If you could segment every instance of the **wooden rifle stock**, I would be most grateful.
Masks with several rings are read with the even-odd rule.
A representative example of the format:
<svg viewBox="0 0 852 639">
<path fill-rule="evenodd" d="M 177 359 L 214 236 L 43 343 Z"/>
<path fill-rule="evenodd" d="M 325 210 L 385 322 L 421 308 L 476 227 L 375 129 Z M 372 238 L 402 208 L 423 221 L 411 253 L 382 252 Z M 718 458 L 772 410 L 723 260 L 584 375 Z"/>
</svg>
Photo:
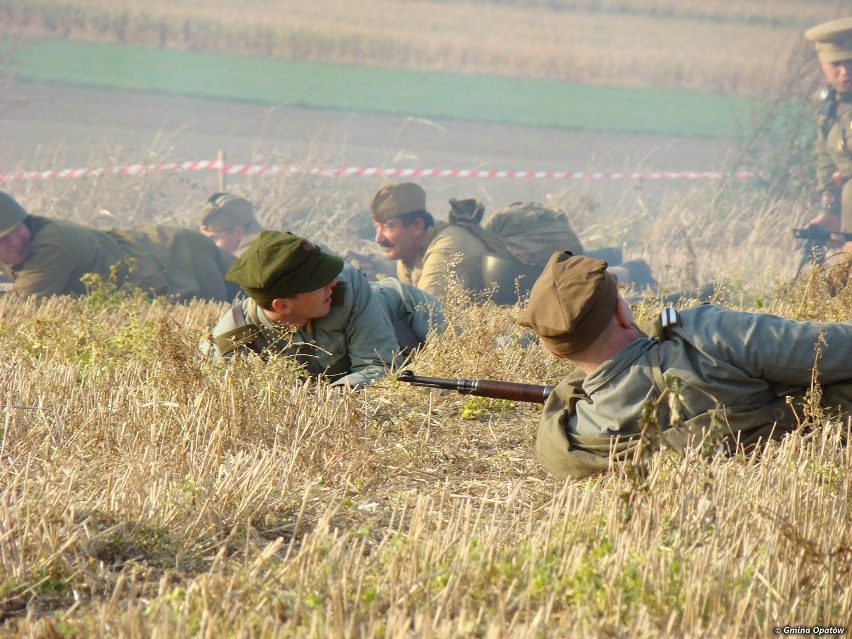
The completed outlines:
<svg viewBox="0 0 852 639">
<path fill-rule="evenodd" d="M 549 385 L 539 385 L 493 380 L 478 380 L 441 378 L 418 376 L 408 369 L 398 373 L 397 380 L 417 386 L 450 390 L 463 394 L 522 402 L 544 403 L 554 387 Z"/>
</svg>

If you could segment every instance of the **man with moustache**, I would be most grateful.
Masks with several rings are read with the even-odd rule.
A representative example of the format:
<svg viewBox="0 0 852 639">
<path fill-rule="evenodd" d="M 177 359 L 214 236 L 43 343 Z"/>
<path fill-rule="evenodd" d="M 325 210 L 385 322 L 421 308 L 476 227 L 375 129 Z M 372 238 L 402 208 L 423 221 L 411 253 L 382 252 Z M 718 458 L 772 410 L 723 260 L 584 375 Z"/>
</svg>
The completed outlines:
<svg viewBox="0 0 852 639">
<path fill-rule="evenodd" d="M 574 362 L 577 374 L 564 379 L 549 395 L 541 415 L 536 444 L 536 456 L 556 478 L 581 478 L 631 460 L 642 438 L 642 424 L 652 422 L 652 407 L 664 439 L 680 447 L 707 437 L 727 450 L 751 447 L 783 435 L 799 427 L 801 417 L 808 414 L 807 392 L 815 381 L 822 386 L 815 398 L 828 414 L 846 419 L 852 414 L 852 322 L 796 322 L 771 315 L 732 311 L 708 304 L 680 311 L 665 309 L 650 337 L 635 324 L 628 304 L 620 295 L 614 279 L 606 270 L 606 262 L 565 252 L 554 254 L 535 284 L 518 324 L 534 329 L 544 347 L 558 359 Z M 672 402 L 660 401 L 676 392 L 679 396 Z"/>
<path fill-rule="evenodd" d="M 342 259 L 291 233 L 264 231 L 232 265 L 226 277 L 240 286 L 248 297 L 224 314 L 213 329 L 210 342 L 202 346 L 203 351 L 211 352 L 215 359 L 229 358 L 237 354 L 256 354 L 266 359 L 275 356 L 293 357 L 309 377 L 320 378 L 338 386 L 362 387 L 382 377 L 409 352 L 424 343 L 430 332 L 443 330 L 444 322 L 440 302 L 432 296 L 392 278 L 370 283 L 361 271 L 344 264 Z"/>
<path fill-rule="evenodd" d="M 447 293 L 446 276 L 448 265 L 453 264 L 452 270 L 464 290 L 479 291 L 486 289 L 482 272 L 483 257 L 488 250 L 483 242 L 462 225 L 436 221 L 426 209 L 426 196 L 423 188 L 414 183 L 386 183 L 375 193 L 371 207 L 371 214 L 376 233 L 375 242 L 382 247 L 386 258 L 397 261 L 397 277 L 404 283 L 413 285 L 432 295 L 443 296 Z"/>
<path fill-rule="evenodd" d="M 805 31 L 805 38 L 814 42 L 824 78 L 824 83 L 815 96 L 814 103 L 817 110 L 817 138 L 816 149 L 818 189 L 823 210 L 811 220 L 810 225 L 831 232 L 852 232 L 852 156 L 848 139 L 852 133 L 852 16 L 820 24 Z M 852 242 L 838 242 L 845 252 L 852 252 Z"/>
<path fill-rule="evenodd" d="M 31 215 L 10 195 L 0 191 L 0 267 L 12 283 L 12 290 L 20 296 L 83 295 L 88 292 L 83 276 L 94 275 L 119 287 L 125 286 L 136 287 L 153 296 L 166 296 L 175 301 L 198 299 L 221 301 L 233 300 L 238 289 L 227 284 L 224 275 L 234 257 L 219 250 L 213 242 L 198 232 L 185 228 L 150 225 L 129 229 L 96 230 L 70 221 Z"/>
<path fill-rule="evenodd" d="M 371 216 L 376 231 L 375 242 L 383 248 L 386 258 L 397 261 L 397 275 L 401 281 L 415 286 L 433 295 L 442 296 L 446 294 L 447 272 L 452 271 L 463 290 L 478 292 L 487 289 L 483 258 L 506 265 L 505 272 L 496 276 L 500 286 L 493 299 L 513 303 L 515 287 L 525 282 L 516 283 L 517 274 L 531 272 L 539 273 L 549 254 L 548 247 L 580 253 L 584 252 L 580 240 L 568 224 L 563 213 L 535 203 L 516 203 L 495 214 L 509 230 L 508 235 L 527 235 L 523 232 L 535 224 L 536 230 L 535 238 L 525 237 L 527 252 L 534 247 L 533 253 L 542 257 L 539 263 L 527 255 L 524 262 L 510 246 L 505 238 L 508 229 L 501 228 L 503 235 L 479 225 L 485 210 L 476 199 L 449 199 L 451 209 L 448 222 L 436 221 L 426 209 L 426 192 L 416 183 L 386 183 L 375 193 L 371 206 Z M 610 272 L 623 284 L 631 284 L 639 291 L 655 288 L 656 283 L 647 264 L 642 260 L 633 260 L 610 268 Z"/>
</svg>

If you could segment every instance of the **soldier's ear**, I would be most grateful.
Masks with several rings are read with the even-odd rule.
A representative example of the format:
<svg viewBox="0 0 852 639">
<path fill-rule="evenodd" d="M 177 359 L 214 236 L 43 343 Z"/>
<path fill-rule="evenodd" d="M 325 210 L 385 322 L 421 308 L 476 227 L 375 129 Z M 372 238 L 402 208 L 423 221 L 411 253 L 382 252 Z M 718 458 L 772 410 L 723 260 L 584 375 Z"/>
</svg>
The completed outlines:
<svg viewBox="0 0 852 639">
<path fill-rule="evenodd" d="M 624 328 L 629 328 L 635 326 L 635 325 L 630 308 L 626 301 L 619 297 L 616 303 L 615 312 L 615 316 L 620 326 Z"/>
<path fill-rule="evenodd" d="M 422 235 L 425 231 L 426 226 L 425 221 L 422 217 L 416 217 L 411 224 L 414 229 L 416 235 L 418 236 Z"/>
<path fill-rule="evenodd" d="M 277 313 L 283 315 L 289 315 L 292 311 L 292 306 L 287 298 L 276 298 L 272 300 L 271 305 L 272 310 Z"/>
</svg>

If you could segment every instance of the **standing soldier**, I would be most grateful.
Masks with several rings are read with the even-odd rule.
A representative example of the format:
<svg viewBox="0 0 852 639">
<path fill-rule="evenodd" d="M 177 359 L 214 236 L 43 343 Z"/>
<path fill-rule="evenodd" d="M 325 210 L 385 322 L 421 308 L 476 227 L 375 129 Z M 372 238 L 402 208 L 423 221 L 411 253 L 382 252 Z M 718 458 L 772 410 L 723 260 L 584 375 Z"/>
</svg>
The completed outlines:
<svg viewBox="0 0 852 639">
<path fill-rule="evenodd" d="M 215 242 L 218 247 L 236 256 L 240 256 L 264 229 L 256 220 L 252 204 L 244 198 L 228 193 L 219 192 L 212 195 L 205 204 L 200 224 L 200 231 Z"/>
<path fill-rule="evenodd" d="M 818 114 L 818 125 L 816 153 L 818 186 L 823 209 L 809 224 L 830 232 L 852 232 L 852 155 L 847 138 L 852 136 L 852 16 L 827 22 L 813 27 L 805 31 L 805 37 L 814 42 L 825 80 L 814 99 Z M 852 242 L 845 242 L 844 251 L 852 252 Z"/>
</svg>

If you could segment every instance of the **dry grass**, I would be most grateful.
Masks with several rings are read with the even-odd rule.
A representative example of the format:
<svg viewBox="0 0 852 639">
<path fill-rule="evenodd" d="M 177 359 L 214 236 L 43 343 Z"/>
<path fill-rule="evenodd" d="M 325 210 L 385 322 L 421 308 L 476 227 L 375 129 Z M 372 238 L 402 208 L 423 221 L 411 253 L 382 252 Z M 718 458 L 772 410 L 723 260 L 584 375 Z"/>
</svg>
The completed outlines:
<svg viewBox="0 0 852 639">
<path fill-rule="evenodd" d="M 644 478 L 615 474 L 579 482 L 556 482 L 531 457 L 538 407 L 427 391 L 387 380 L 352 394 L 301 382 L 287 363 L 236 362 L 227 370 L 196 359 L 196 345 L 225 307 L 212 304 L 177 305 L 101 295 L 78 300 L 56 298 L 39 302 L 0 297 L 0 634 L 21 637 L 101 636 L 106 637 L 301 637 L 766 636 L 776 626 L 845 625 L 852 616 L 852 452 L 840 444 L 847 425 L 826 421 L 811 435 L 794 434 L 754 458 L 720 459 L 662 451 L 649 460 Z M 720 300 L 734 308 L 769 311 L 797 319 L 849 320 L 852 287 L 832 298 L 822 273 L 790 285 L 796 254 L 788 228 L 810 216 L 808 187 L 783 167 L 762 183 L 711 183 L 645 207 L 640 184 L 615 208 L 600 211 L 592 199 L 554 193 L 586 241 L 631 239 L 631 257 L 646 257 L 663 283 L 674 289 L 720 277 Z M 213 184 L 192 176 L 154 175 L 9 185 L 8 189 L 34 212 L 110 226 L 157 220 L 192 225 Z M 538 348 L 523 348 L 512 310 L 474 302 L 457 293 L 446 306 L 453 329 L 430 343 L 411 364 L 420 374 L 556 382 L 569 371 Z M 290 177 L 231 185 L 257 203 L 268 224 L 297 231 L 342 252 L 367 225 L 366 202 L 376 184 L 339 182 L 326 178 Z M 778 157 L 777 137 L 771 146 L 748 151 L 760 160 Z M 640 321 L 659 310 L 651 301 L 635 308 Z M 334 149 L 320 149 L 307 163 L 322 163 Z M 692 11 L 729 3 L 689 3 Z M 522 2 L 488 11 L 526 10 Z"/>
<path fill-rule="evenodd" d="M 0 611 L 6 636 L 490 636 L 596 636 L 757 636 L 785 624 L 841 623 L 852 615 L 850 504 L 852 453 L 840 445 L 841 425 L 828 423 L 812 436 L 792 435 L 757 459 L 721 460 L 661 453 L 650 462 L 646 481 L 615 475 L 587 481 L 559 483 L 546 476 L 531 457 L 536 407 L 426 391 L 387 381 L 351 395 L 299 382 L 288 367 L 240 362 L 225 370 L 195 360 L 194 346 L 223 307 L 96 299 L 23 302 L 8 297 L 0 301 L 0 395 L 4 425 L 0 454 Z M 435 339 L 412 363 L 420 373 L 555 382 L 567 371 L 539 349 L 522 349 L 509 310 L 469 304 L 451 307 L 450 318 L 464 333 Z M 777 298 L 772 309 L 792 317 L 847 318 L 851 297 L 829 298 L 802 288 Z M 506 335 L 507 345 L 495 351 L 494 336 Z"/>
<path fill-rule="evenodd" d="M 237 5 L 219 0 L 176 2 L 153 0 L 140 7 L 132 2 L 107 0 L 0 0 L 0 15 L 8 33 L 217 51 L 351 64 L 544 78 L 610 85 L 723 92 L 760 96 L 785 73 L 784 62 L 794 48 L 803 45 L 802 30 L 818 22 L 849 14 L 849 1 L 754 0 L 750 2 L 661 0 L 557 2 L 521 1 L 514 2 L 417 0 L 365 0 L 361 2 L 274 0 L 250 0 Z"/>
<path fill-rule="evenodd" d="M 531 456 L 538 407 L 431 392 L 387 380 L 351 395 L 300 382 L 288 365 L 242 362 L 224 370 L 196 360 L 195 347 L 224 307 L 121 300 L 107 295 L 78 300 L 0 301 L 0 395 L 4 425 L 0 451 L 0 613 L 8 636 L 483 636 L 754 636 L 786 624 L 842 623 L 852 615 L 849 449 L 840 447 L 841 424 L 827 423 L 812 436 L 794 435 L 756 459 L 710 459 L 664 452 L 651 459 L 646 480 L 619 475 L 562 484 L 545 475 Z M 799 191 L 771 201 L 760 185 L 707 184 L 632 219 L 621 208 L 601 213 L 588 201 L 567 202 L 578 230 L 613 238 L 645 229 L 637 249 L 672 289 L 725 275 L 719 298 L 735 308 L 770 311 L 798 319 L 848 320 L 852 289 L 831 298 L 821 274 L 789 287 L 794 258 L 789 224 L 807 215 L 807 196 Z M 420 374 L 556 382 L 569 371 L 538 348 L 524 349 L 510 310 L 473 302 L 458 293 L 446 306 L 454 330 L 434 341 L 411 364 Z M 88 212 L 107 204 L 120 224 L 153 219 L 192 224 L 208 186 L 174 174 L 18 185 L 14 193 L 31 209 L 103 224 Z M 318 178 L 289 178 L 234 186 L 282 217 L 274 221 L 342 250 L 363 219 L 366 186 Z M 658 311 L 652 301 L 635 309 L 642 320 Z M 329 202 L 336 202 L 333 225 L 321 221 Z M 170 198 L 183 204 L 161 214 Z"/>
</svg>

